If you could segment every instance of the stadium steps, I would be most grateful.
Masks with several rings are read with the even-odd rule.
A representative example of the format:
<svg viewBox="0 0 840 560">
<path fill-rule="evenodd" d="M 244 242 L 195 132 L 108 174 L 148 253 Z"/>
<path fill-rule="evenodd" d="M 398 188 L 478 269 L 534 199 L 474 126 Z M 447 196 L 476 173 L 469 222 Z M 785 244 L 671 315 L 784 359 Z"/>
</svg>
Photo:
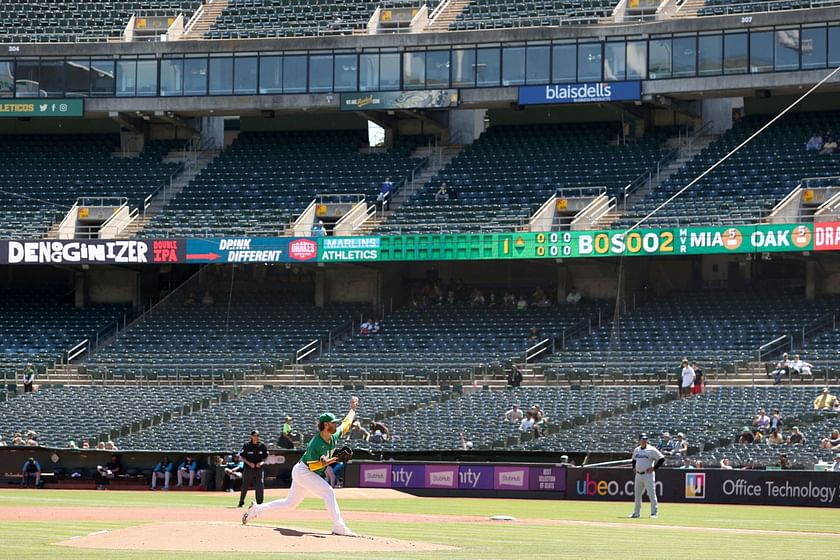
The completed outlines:
<svg viewBox="0 0 840 560">
<path fill-rule="evenodd" d="M 208 0 L 203 5 L 193 16 L 186 26 L 187 30 L 183 37 L 183 40 L 203 40 L 205 33 L 209 31 L 223 11 L 228 7 L 228 0 Z"/>
<path fill-rule="evenodd" d="M 705 6 L 705 0 L 685 0 L 677 10 L 671 17 L 675 19 L 682 18 L 693 18 L 698 16 L 698 10 Z"/>
<path fill-rule="evenodd" d="M 409 155 L 413 159 L 429 158 L 429 163 L 420 173 L 415 175 L 413 182 L 408 182 L 393 198 L 389 206 L 389 211 L 384 214 L 386 218 L 396 211 L 416 193 L 424 189 L 433 178 L 450 164 L 454 158 L 463 151 L 464 145 L 450 145 L 441 147 L 440 157 L 436 156 L 435 149 L 424 146 L 416 149 Z"/>
<path fill-rule="evenodd" d="M 471 0 L 443 0 L 447 4 L 441 8 L 436 18 L 430 22 L 426 29 L 428 32 L 445 32 L 449 30 L 450 24 L 454 23 L 467 5 L 469 5 Z"/>
</svg>

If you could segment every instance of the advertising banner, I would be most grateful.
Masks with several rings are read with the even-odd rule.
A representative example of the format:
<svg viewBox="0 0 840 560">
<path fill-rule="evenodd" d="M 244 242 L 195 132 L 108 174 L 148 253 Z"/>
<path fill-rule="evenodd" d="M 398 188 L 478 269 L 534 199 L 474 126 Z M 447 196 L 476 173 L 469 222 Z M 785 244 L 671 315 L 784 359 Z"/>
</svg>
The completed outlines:
<svg viewBox="0 0 840 560">
<path fill-rule="evenodd" d="M 161 240 L 50 240 L 28 241 L 0 241 L 0 264 L 135 264 L 184 262 L 183 241 L 159 239 Z"/>
<path fill-rule="evenodd" d="M 814 249 L 817 251 L 835 251 L 840 250 L 840 222 L 828 222 L 824 223 L 818 223 L 814 224 Z"/>
<path fill-rule="evenodd" d="M 524 86 L 519 88 L 518 102 L 520 105 L 604 102 L 639 100 L 641 96 L 641 81 L 627 81 L 625 82 L 606 82 L 544 85 L 536 86 Z"/>
<path fill-rule="evenodd" d="M 526 465 L 476 465 L 385 463 L 362 463 L 360 467 L 360 486 L 372 488 L 458 489 L 465 490 L 533 491 L 565 492 L 565 469 L 549 465 L 542 466 Z"/>
<path fill-rule="evenodd" d="M 186 241 L 186 261 L 198 263 L 210 262 L 223 263 L 264 263 L 295 262 L 316 260 L 318 252 L 318 245 L 316 241 L 305 238 L 231 238 L 227 239 L 190 239 Z"/>
<path fill-rule="evenodd" d="M 0 117 L 84 117 L 84 99 L 53 99 L 35 98 L 29 99 L 20 98 L 0 101 Z"/>
<path fill-rule="evenodd" d="M 452 89 L 397 91 L 361 93 L 341 93 L 340 98 L 340 110 L 347 111 L 385 110 L 402 109 L 413 109 L 424 108 L 428 109 L 457 107 L 459 102 L 459 91 Z"/>
<path fill-rule="evenodd" d="M 320 239 L 319 256 L 318 260 L 321 262 L 344 262 L 375 261 L 379 259 L 380 237 L 327 237 Z"/>
</svg>

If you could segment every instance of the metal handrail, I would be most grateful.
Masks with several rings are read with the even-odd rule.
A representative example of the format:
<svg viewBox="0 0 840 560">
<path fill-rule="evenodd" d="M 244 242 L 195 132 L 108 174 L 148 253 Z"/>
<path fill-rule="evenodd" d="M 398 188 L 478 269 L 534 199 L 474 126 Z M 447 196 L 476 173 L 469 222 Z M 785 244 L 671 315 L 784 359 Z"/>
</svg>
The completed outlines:
<svg viewBox="0 0 840 560">
<path fill-rule="evenodd" d="M 581 198 L 596 197 L 607 193 L 607 186 L 574 187 L 564 187 L 558 188 L 555 192 L 556 196 L 562 198 L 571 198 L 576 197 Z"/>
<path fill-rule="evenodd" d="M 526 349 L 524 357 L 526 363 L 538 357 L 548 351 L 553 344 L 554 338 L 552 337 L 547 337 Z"/>
<path fill-rule="evenodd" d="M 321 338 L 317 338 L 308 343 L 297 350 L 296 351 L 294 357 L 294 363 L 300 363 L 304 359 L 314 353 L 320 350 L 322 341 Z"/>
</svg>

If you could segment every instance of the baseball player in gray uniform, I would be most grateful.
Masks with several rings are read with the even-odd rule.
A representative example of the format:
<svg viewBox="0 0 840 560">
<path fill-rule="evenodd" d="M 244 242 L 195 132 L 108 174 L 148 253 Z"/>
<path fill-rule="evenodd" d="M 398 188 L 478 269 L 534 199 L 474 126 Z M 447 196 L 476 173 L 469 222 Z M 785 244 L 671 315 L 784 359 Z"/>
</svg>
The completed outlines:
<svg viewBox="0 0 840 560">
<path fill-rule="evenodd" d="M 656 518 L 658 505 L 655 488 L 655 472 L 665 461 L 664 455 L 655 447 L 648 445 L 648 436 L 643 432 L 640 436 L 640 445 L 634 449 L 632 456 L 632 464 L 635 475 L 635 499 L 634 510 L 629 518 L 639 518 L 640 514 L 643 492 L 647 492 L 651 505 L 651 518 Z"/>
</svg>

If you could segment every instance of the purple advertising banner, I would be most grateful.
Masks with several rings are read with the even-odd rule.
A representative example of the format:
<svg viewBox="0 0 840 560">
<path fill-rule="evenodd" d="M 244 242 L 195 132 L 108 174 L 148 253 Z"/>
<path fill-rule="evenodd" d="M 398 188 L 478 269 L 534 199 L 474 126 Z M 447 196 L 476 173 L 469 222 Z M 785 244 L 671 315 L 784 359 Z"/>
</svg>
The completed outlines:
<svg viewBox="0 0 840 560">
<path fill-rule="evenodd" d="M 530 486 L 530 491 L 565 491 L 566 468 L 545 466 L 547 467 L 531 467 Z"/>
<path fill-rule="evenodd" d="M 391 484 L 391 464 L 360 464 L 360 486 L 371 488 L 390 488 Z"/>
<path fill-rule="evenodd" d="M 444 488 L 451 489 L 458 488 L 459 480 L 459 469 L 457 465 L 426 465 L 425 472 L 425 488 Z"/>
<path fill-rule="evenodd" d="M 530 467 L 526 466 L 498 466 L 494 468 L 494 490 L 515 490 L 524 491 L 529 489 Z"/>
<path fill-rule="evenodd" d="M 399 489 L 400 488 L 425 488 L 425 465 L 409 464 L 400 464 L 398 465 L 392 465 L 391 474 L 391 488 Z"/>
<path fill-rule="evenodd" d="M 494 467 L 490 466 L 461 465 L 459 473 L 459 489 L 493 490 L 493 473 Z"/>
</svg>

